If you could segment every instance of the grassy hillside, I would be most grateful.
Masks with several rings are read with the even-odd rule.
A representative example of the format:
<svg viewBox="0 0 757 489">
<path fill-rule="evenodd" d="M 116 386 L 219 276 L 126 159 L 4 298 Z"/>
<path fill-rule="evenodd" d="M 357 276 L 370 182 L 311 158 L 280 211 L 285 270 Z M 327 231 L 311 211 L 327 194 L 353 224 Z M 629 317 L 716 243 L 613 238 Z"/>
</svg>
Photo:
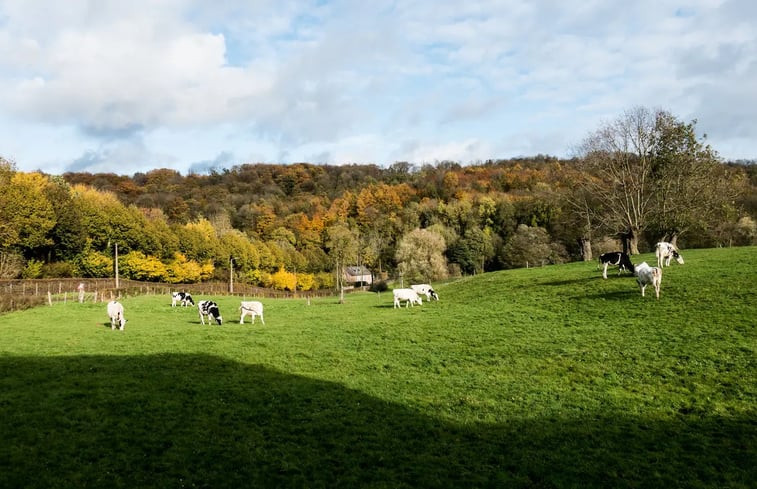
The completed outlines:
<svg viewBox="0 0 757 489">
<path fill-rule="evenodd" d="M 103 304 L 62 304 L 0 316 L 0 486 L 231 487 L 753 487 L 757 482 L 757 296 L 757 248 L 684 251 L 685 264 L 665 268 L 660 301 L 650 292 L 642 299 L 633 277 L 610 271 L 605 281 L 595 264 L 584 263 L 493 273 L 437 285 L 441 301 L 403 310 L 393 310 L 391 294 L 354 293 L 341 305 L 333 298 L 312 300 L 264 300 L 266 325 L 238 325 L 238 298 L 216 297 L 226 322 L 223 326 L 201 326 L 195 309 L 170 308 L 170 297 L 125 297 L 126 331 L 110 331 Z"/>
</svg>

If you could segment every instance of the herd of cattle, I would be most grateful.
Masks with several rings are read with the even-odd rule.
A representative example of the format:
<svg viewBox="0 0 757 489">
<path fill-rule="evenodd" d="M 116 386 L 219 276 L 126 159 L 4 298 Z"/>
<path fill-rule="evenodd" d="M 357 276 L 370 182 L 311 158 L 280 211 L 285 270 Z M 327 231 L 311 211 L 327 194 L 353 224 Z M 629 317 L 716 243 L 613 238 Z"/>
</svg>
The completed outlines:
<svg viewBox="0 0 757 489">
<path fill-rule="evenodd" d="M 634 274 L 643 296 L 648 285 L 652 285 L 655 290 L 656 297 L 659 298 L 662 275 L 662 268 L 670 265 L 671 259 L 675 259 L 679 264 L 683 264 L 684 260 L 675 246 L 667 242 L 658 242 L 656 248 L 657 267 L 653 267 L 644 262 L 637 265 L 632 263 L 628 254 L 620 251 L 605 253 L 599 257 L 599 263 L 603 268 L 602 277 L 607 279 L 607 266 L 618 266 L 619 274 L 624 270 Z M 393 308 L 400 308 L 404 302 L 405 307 L 412 307 L 416 304 L 422 305 L 422 296 L 426 296 L 428 301 L 439 300 L 439 296 L 429 284 L 418 284 L 405 288 L 393 289 Z M 204 300 L 197 303 L 198 311 L 201 322 L 204 326 L 206 317 L 209 325 L 214 321 L 220 326 L 223 321 L 218 304 L 211 300 Z M 261 323 L 265 324 L 263 316 L 263 304 L 258 301 L 242 301 L 239 308 L 240 316 L 239 324 L 243 324 L 246 316 L 250 316 L 254 325 L 256 315 L 260 317 Z M 123 305 L 116 301 L 110 301 L 107 306 L 107 311 L 111 324 L 111 329 L 123 330 L 126 323 Z M 171 307 L 196 305 L 189 293 L 183 292 L 173 292 Z"/>
<path fill-rule="evenodd" d="M 666 266 L 670 266 L 671 259 L 675 259 L 679 264 L 684 264 L 684 260 L 679 251 L 673 244 L 666 242 L 660 242 L 656 244 L 655 253 L 657 260 L 657 266 L 653 267 L 644 262 L 637 265 L 633 265 L 628 254 L 619 251 L 602 254 L 599 259 L 599 263 L 603 268 L 603 278 L 607 279 L 607 269 L 609 265 L 618 266 L 618 274 L 625 270 L 634 274 L 641 291 L 641 295 L 645 296 L 645 289 L 648 285 L 652 285 L 655 290 L 656 298 L 659 299 L 660 289 L 662 277 L 662 268 Z"/>
<path fill-rule="evenodd" d="M 218 325 L 222 325 L 223 319 L 218 304 L 211 300 L 201 300 L 196 305 L 190 293 L 183 292 L 172 292 L 172 298 L 171 307 L 181 306 L 185 307 L 197 305 L 201 322 L 204 326 L 206 317 L 210 325 L 214 320 Z M 394 289 L 394 307 L 401 307 L 401 301 L 405 301 L 405 307 L 413 306 L 413 303 L 422 304 L 421 295 L 425 295 L 428 300 L 434 299 L 439 301 L 439 296 L 428 283 L 427 284 L 413 285 L 408 289 Z M 258 301 L 242 301 L 239 308 L 240 316 L 239 324 L 243 324 L 247 316 L 251 316 L 251 323 L 254 324 L 256 316 L 260 317 L 261 323 L 265 325 L 263 314 L 263 304 Z M 110 319 L 111 329 L 123 330 L 127 321 L 124 316 L 124 307 L 119 301 L 110 301 L 107 306 L 107 313 Z"/>
</svg>

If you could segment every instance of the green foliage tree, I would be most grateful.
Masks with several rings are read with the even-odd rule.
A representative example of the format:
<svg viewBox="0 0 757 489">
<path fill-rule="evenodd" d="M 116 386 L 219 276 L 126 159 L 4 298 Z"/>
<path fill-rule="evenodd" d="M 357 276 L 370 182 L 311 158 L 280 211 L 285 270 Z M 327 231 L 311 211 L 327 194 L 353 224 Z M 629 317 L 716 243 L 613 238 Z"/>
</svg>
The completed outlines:
<svg viewBox="0 0 757 489">
<path fill-rule="evenodd" d="M 676 243 L 677 238 L 691 228 L 699 226 L 713 219 L 722 217 L 724 208 L 730 207 L 738 197 L 743 188 L 733 175 L 725 171 L 726 167 L 720 164 L 714 150 L 697 138 L 695 130 L 696 120 L 686 124 L 667 112 L 658 112 L 656 116 L 655 137 L 651 173 L 654 183 L 654 200 L 655 212 L 651 223 L 657 234 L 657 238 Z"/>
<path fill-rule="evenodd" d="M 337 224 L 327 228 L 327 241 L 328 253 L 334 266 L 334 274 L 336 278 L 335 284 L 338 290 L 343 291 L 344 285 L 344 267 L 356 261 L 358 254 L 358 237 L 353 231 L 343 224 Z M 342 297 L 339 301 L 344 301 Z"/>
<path fill-rule="evenodd" d="M 448 274 L 446 260 L 444 253 L 446 246 L 443 237 L 439 234 L 423 229 L 415 229 L 401 239 L 397 248 L 396 257 L 399 269 L 405 280 L 416 283 L 426 283 L 446 278 Z"/>
<path fill-rule="evenodd" d="M 552 250 L 550 246 L 550 238 L 546 230 L 540 227 L 531 227 L 521 223 L 505 245 L 503 261 L 509 268 L 518 268 L 530 266 L 539 266 L 549 262 Z"/>
<path fill-rule="evenodd" d="M 30 256 L 44 247 L 52 244 L 52 240 L 47 236 L 56 224 L 55 211 L 45 192 L 48 185 L 47 177 L 39 173 L 28 173 L 14 172 L 9 164 L 0 170 L 0 177 L 3 190 L 0 195 L 0 249 L 13 249 Z"/>
</svg>

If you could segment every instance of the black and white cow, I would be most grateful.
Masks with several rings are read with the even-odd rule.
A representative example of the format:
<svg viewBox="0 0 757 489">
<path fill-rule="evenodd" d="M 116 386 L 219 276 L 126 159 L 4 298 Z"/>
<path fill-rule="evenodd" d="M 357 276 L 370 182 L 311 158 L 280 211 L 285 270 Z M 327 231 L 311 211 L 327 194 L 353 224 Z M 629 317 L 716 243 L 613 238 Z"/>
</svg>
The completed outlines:
<svg viewBox="0 0 757 489">
<path fill-rule="evenodd" d="M 670 266 L 671 257 L 673 258 L 680 264 L 684 264 L 683 258 L 674 245 L 668 242 L 657 242 L 655 253 L 657 260 L 657 265 L 660 269 L 665 266 Z"/>
<path fill-rule="evenodd" d="M 190 304 L 195 305 L 193 299 L 189 293 L 183 292 L 172 292 L 172 302 L 171 306 L 174 307 L 179 303 L 184 307 L 186 307 Z"/>
<path fill-rule="evenodd" d="M 203 300 L 198 303 L 198 309 L 202 325 L 206 324 L 205 323 L 204 319 L 206 315 L 208 318 L 208 324 L 212 324 L 211 318 L 215 320 L 219 326 L 222 324 L 222 317 L 218 306 L 216 302 L 209 300 Z"/>
<path fill-rule="evenodd" d="M 599 260 L 599 264 L 603 266 L 603 278 L 607 280 L 607 269 L 609 265 L 616 265 L 620 268 L 618 274 L 620 275 L 621 271 L 625 270 L 632 273 L 634 272 L 634 266 L 630 259 L 629 255 L 626 253 L 618 251 L 614 252 L 610 252 L 600 255 Z"/>
</svg>

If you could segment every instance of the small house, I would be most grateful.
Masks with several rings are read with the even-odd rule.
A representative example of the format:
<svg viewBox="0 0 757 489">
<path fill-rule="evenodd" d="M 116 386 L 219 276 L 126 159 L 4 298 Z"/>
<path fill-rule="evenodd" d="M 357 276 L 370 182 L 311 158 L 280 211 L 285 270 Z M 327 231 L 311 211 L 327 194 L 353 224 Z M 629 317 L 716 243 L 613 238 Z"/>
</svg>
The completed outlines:
<svg viewBox="0 0 757 489">
<path fill-rule="evenodd" d="M 346 285 L 356 286 L 371 285 L 373 280 L 371 271 L 367 268 L 363 266 L 349 266 L 344 268 L 344 280 Z"/>
</svg>

